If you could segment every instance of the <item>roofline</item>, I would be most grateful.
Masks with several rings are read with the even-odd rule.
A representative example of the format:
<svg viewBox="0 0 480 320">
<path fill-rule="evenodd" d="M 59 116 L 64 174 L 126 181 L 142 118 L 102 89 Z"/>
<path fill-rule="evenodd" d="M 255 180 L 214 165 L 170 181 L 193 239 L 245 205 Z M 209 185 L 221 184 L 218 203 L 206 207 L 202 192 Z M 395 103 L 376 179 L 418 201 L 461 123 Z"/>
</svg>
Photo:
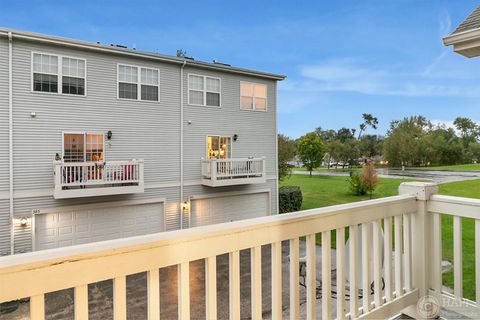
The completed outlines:
<svg viewBox="0 0 480 320">
<path fill-rule="evenodd" d="M 286 78 L 286 76 L 282 75 L 258 71 L 212 63 L 187 59 L 171 56 L 137 50 L 120 48 L 107 45 L 94 43 L 66 38 L 30 32 L 7 28 L 0 28 L 0 35 L 8 36 L 11 32 L 13 38 L 21 39 L 77 48 L 127 56 L 132 56 L 140 58 L 164 62 L 182 65 L 183 64 L 189 65 L 206 69 L 220 70 L 226 72 L 246 75 L 271 79 L 276 80 L 282 80 Z"/>
<path fill-rule="evenodd" d="M 460 42 L 464 42 L 474 40 L 476 40 L 480 38 L 480 28 L 476 28 L 474 29 L 466 30 L 458 33 L 454 33 L 450 35 L 443 38 L 443 43 L 446 47 L 447 46 L 453 45 Z"/>
</svg>

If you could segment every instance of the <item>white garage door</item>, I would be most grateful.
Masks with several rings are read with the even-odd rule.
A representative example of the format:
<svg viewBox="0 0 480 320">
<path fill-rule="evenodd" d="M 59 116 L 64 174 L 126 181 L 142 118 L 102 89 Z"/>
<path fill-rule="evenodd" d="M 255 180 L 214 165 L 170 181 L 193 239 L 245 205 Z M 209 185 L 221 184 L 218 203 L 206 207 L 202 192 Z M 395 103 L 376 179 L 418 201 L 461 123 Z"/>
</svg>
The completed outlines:
<svg viewBox="0 0 480 320">
<path fill-rule="evenodd" d="M 210 198 L 193 200 L 191 202 L 191 227 L 227 222 L 252 218 L 269 215 L 269 193 L 264 192 L 262 193 Z"/>
<path fill-rule="evenodd" d="M 138 205 L 124 206 L 96 209 L 75 210 L 55 213 L 40 214 L 35 216 L 35 250 L 40 250 L 74 245 L 79 244 L 147 234 L 152 233 L 159 232 L 164 230 L 164 203 L 153 203 Z"/>
</svg>

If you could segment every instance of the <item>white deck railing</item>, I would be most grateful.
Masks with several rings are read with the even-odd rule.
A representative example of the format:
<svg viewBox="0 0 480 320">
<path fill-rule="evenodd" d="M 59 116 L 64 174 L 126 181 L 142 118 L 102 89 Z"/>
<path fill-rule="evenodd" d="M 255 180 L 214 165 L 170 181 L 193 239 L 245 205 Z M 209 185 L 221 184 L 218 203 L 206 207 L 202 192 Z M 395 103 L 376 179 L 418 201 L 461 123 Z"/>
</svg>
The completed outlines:
<svg viewBox="0 0 480 320">
<path fill-rule="evenodd" d="M 218 182 L 220 186 L 224 183 L 232 184 L 232 181 L 224 181 L 227 180 L 239 180 L 236 182 L 248 183 L 255 180 L 265 180 L 265 158 L 233 158 L 231 159 L 216 159 L 202 160 L 202 178 L 205 180 L 210 180 L 208 184 L 214 184 Z"/>
<path fill-rule="evenodd" d="M 144 161 L 141 159 L 137 160 L 98 162 L 70 162 L 54 161 L 54 178 L 55 190 L 54 194 L 55 198 L 63 198 L 94 195 L 88 188 L 91 187 L 118 188 L 114 191 L 105 194 L 127 193 L 143 191 L 144 173 Z M 121 192 L 119 188 L 120 186 L 125 189 L 129 186 L 141 187 L 139 190 L 130 188 L 131 191 Z"/>
<path fill-rule="evenodd" d="M 251 250 L 251 317 L 259 320 L 262 316 L 262 267 L 261 246 L 269 245 L 271 249 L 271 319 L 280 319 L 284 316 L 282 308 L 282 241 L 289 242 L 289 319 L 305 318 L 310 319 L 321 318 L 317 311 L 317 300 L 321 303 L 321 315 L 322 319 L 369 318 L 378 319 L 392 317 L 401 312 L 411 313 L 415 318 L 424 318 L 425 314 L 412 307 L 429 293 L 438 298 L 441 306 L 449 308 L 454 301 L 480 314 L 474 303 L 462 298 L 461 241 L 460 217 L 476 218 L 476 236 L 480 236 L 480 201 L 476 200 L 435 195 L 436 185 L 427 183 L 407 183 L 401 185 L 399 196 L 209 226 L 16 255 L 0 258 L 0 302 L 30 297 L 30 315 L 32 320 L 45 319 L 45 293 L 74 287 L 74 305 L 76 319 L 86 319 L 88 315 L 88 284 L 113 278 L 113 306 L 115 319 L 126 319 L 126 276 L 147 271 L 147 294 L 149 319 L 158 319 L 160 314 L 159 291 L 159 268 L 178 266 L 178 317 L 185 320 L 196 316 L 190 313 L 190 262 L 203 259 L 205 263 L 205 299 L 207 319 L 217 319 L 217 269 L 216 256 L 229 254 L 229 290 L 230 318 L 240 319 L 240 250 Z M 455 294 L 451 296 L 442 291 L 441 272 L 441 234 L 440 215 L 444 212 L 454 215 L 455 259 Z M 302 312 L 300 306 L 300 241 L 305 241 L 306 279 L 306 308 Z M 320 278 L 316 269 L 318 259 L 322 259 Z M 317 239 L 321 239 L 321 254 L 317 256 Z M 333 234 L 336 241 L 336 252 L 330 247 Z M 479 244 L 477 239 L 477 275 L 479 270 Z M 480 288 L 477 276 L 477 300 Z M 318 289 L 324 294 L 317 298 Z M 328 294 L 334 289 L 337 295 Z M 331 276 L 335 268 L 336 278 Z"/>
<path fill-rule="evenodd" d="M 446 305 L 448 308 L 473 318 L 480 318 L 480 200 L 467 198 L 437 195 L 433 195 L 427 205 L 432 242 L 433 246 L 429 257 L 431 261 L 431 279 L 430 294 L 434 296 L 442 305 Z M 463 254 L 465 250 L 462 244 L 462 240 L 465 235 L 462 227 L 464 218 L 473 219 L 474 239 L 467 239 L 475 243 L 475 270 L 469 270 L 467 271 L 476 275 L 474 284 L 476 301 L 465 298 L 463 287 L 464 282 L 463 275 L 464 270 L 463 259 Z M 442 241 L 442 217 L 447 216 L 452 217 L 453 223 L 453 277 L 454 285 L 453 292 L 447 291 L 442 284 Z"/>
</svg>

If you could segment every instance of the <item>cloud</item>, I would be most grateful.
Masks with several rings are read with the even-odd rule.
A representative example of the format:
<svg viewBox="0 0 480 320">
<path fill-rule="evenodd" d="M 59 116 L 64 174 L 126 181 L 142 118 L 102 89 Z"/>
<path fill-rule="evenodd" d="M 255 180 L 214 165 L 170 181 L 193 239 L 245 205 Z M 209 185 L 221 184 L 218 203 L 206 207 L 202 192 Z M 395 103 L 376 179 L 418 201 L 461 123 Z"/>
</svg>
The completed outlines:
<svg viewBox="0 0 480 320">
<path fill-rule="evenodd" d="M 432 76 L 431 72 L 426 72 L 440 62 L 446 54 L 442 53 L 422 72 L 407 72 L 408 68 L 399 66 L 379 67 L 370 68 L 367 62 L 350 59 L 336 59 L 317 64 L 300 66 L 300 77 L 295 79 L 289 79 L 281 91 L 290 91 L 316 93 L 325 92 L 353 92 L 371 95 L 417 97 L 426 96 L 451 97 L 480 97 L 480 82 L 471 80 L 468 76 L 464 78 L 456 76 L 449 78 L 448 74 Z"/>
</svg>

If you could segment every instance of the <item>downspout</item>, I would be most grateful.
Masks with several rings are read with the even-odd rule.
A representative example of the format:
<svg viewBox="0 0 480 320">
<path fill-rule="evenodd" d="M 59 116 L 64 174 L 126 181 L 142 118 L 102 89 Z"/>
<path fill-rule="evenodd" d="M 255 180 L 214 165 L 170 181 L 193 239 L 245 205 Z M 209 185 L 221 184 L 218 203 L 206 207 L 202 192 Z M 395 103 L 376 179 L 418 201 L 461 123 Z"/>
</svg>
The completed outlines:
<svg viewBox="0 0 480 320">
<path fill-rule="evenodd" d="M 13 83 L 12 76 L 13 78 L 12 65 L 12 56 L 13 52 L 12 47 L 13 46 L 12 39 L 12 32 L 8 32 L 9 54 L 9 61 L 8 76 L 9 88 L 8 92 L 9 98 L 9 200 L 10 222 L 10 254 L 14 254 L 14 215 L 13 182 L 13 91 L 12 87 Z"/>
<path fill-rule="evenodd" d="M 183 209 L 184 185 L 184 68 L 186 64 L 186 60 L 184 60 L 180 71 L 180 123 L 180 181 L 180 229 L 183 229 Z"/>
</svg>

